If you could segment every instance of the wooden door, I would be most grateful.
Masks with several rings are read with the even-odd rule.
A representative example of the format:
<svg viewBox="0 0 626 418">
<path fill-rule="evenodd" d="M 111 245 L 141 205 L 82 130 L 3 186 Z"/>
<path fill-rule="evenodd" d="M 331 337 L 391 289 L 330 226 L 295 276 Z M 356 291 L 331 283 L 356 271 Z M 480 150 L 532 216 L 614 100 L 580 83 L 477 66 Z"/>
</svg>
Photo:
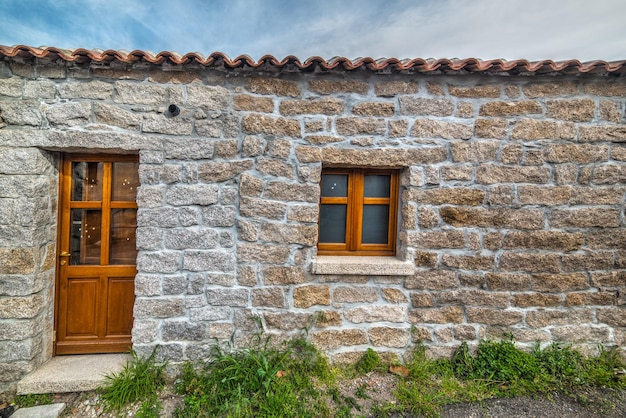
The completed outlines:
<svg viewBox="0 0 626 418">
<path fill-rule="evenodd" d="M 66 354 L 123 352 L 130 350 L 133 319 L 135 263 L 137 251 L 135 244 L 136 218 L 136 192 L 139 184 L 137 156 L 109 155 L 79 155 L 67 154 L 63 160 L 61 174 L 56 307 L 55 354 Z"/>
</svg>

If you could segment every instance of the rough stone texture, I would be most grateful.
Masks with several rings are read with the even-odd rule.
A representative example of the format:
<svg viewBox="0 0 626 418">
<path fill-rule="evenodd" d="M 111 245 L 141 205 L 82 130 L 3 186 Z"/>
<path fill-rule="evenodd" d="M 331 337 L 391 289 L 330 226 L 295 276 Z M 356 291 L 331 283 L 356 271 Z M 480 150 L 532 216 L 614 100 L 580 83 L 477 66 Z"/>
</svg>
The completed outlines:
<svg viewBox="0 0 626 418">
<path fill-rule="evenodd" d="M 270 113 L 274 110 L 274 101 L 270 98 L 253 96 L 241 94 L 234 97 L 233 105 L 236 110 Z"/>
<path fill-rule="evenodd" d="M 373 346 L 383 347 L 402 348 L 408 345 L 410 334 L 410 330 L 406 328 L 378 327 L 371 327 L 368 333 L 370 340 Z"/>
<path fill-rule="evenodd" d="M 419 190 L 409 191 L 404 194 L 404 198 L 410 201 L 414 201 L 420 204 L 440 205 L 449 204 L 453 205 L 476 206 L 481 204 L 485 197 L 484 191 L 478 189 L 460 188 L 442 188 L 440 189 Z"/>
<path fill-rule="evenodd" d="M 407 297 L 401 290 L 393 288 L 382 288 L 382 294 L 383 298 L 388 302 L 395 303 L 405 303 L 408 301 Z"/>
<path fill-rule="evenodd" d="M 244 348 L 263 327 L 279 342 L 307 330 L 309 340 L 341 362 L 373 345 L 400 357 L 420 340 L 434 354 L 448 353 L 465 340 L 474 346 L 481 337 L 511 334 L 527 348 L 537 340 L 569 342 L 591 349 L 597 344 L 625 345 L 626 243 L 624 200 L 626 177 L 626 81 L 591 72 L 580 77 L 562 74 L 511 76 L 488 74 L 434 74 L 332 70 L 323 72 L 275 71 L 267 63 L 259 68 L 224 68 L 154 65 L 144 61 L 121 68 L 109 63 L 72 65 L 42 60 L 25 65 L 5 56 L 0 83 L 0 370 L 12 370 L 6 388 L 51 357 L 53 345 L 55 270 L 57 266 L 58 174 L 63 152 L 140 154 L 136 241 L 137 247 L 133 341 L 142 353 L 161 345 L 172 365 L 188 359 L 201 360 L 214 341 Z M 360 257 L 340 263 L 316 254 L 321 176 L 325 167 L 396 169 L 400 179 L 396 257 Z M 166 109 L 173 101 L 182 108 L 175 118 Z"/>
<path fill-rule="evenodd" d="M 549 250 L 574 251 L 578 249 L 582 246 L 584 239 L 584 235 L 580 233 L 569 233 L 558 231 L 528 231 L 524 232 L 518 231 L 513 231 L 506 234 L 503 244 L 505 248 L 524 248 Z"/>
<path fill-rule="evenodd" d="M 475 307 L 471 307 L 466 309 L 467 321 L 472 323 L 501 326 L 509 326 L 517 324 L 523 319 L 523 312 L 515 310 L 508 310 L 484 308 Z"/>
<path fill-rule="evenodd" d="M 311 314 L 299 313 L 281 313 L 267 312 L 262 315 L 267 325 L 270 329 L 275 329 L 291 331 L 296 330 L 301 330 L 310 326 L 312 319 Z"/>
<path fill-rule="evenodd" d="M 550 177 L 550 173 L 547 167 L 506 166 L 490 164 L 482 164 L 478 167 L 477 174 L 477 182 L 484 184 L 511 183 L 547 183 Z"/>
<path fill-rule="evenodd" d="M 549 100 L 546 104 L 546 115 L 548 118 L 552 118 L 577 122 L 589 122 L 594 118 L 595 110 L 595 101 L 591 99 L 582 99 L 566 100 L 561 99 L 557 100 Z"/>
<path fill-rule="evenodd" d="M 411 129 L 411 136 L 430 138 L 457 139 L 470 139 L 473 131 L 473 126 L 468 124 L 451 122 L 440 121 L 431 119 L 417 119 Z"/>
<path fill-rule="evenodd" d="M 542 109 L 540 103 L 537 101 L 526 100 L 522 101 L 518 101 L 504 102 L 496 101 L 483 104 L 480 108 L 479 114 L 482 116 L 491 116 L 510 117 L 514 116 L 538 114 L 542 113 Z"/>
<path fill-rule="evenodd" d="M 419 92 L 419 83 L 414 82 L 398 81 L 388 81 L 384 82 L 375 83 L 374 87 L 376 96 L 380 96 L 391 97 L 402 94 L 411 94 Z"/>
<path fill-rule="evenodd" d="M 606 126 L 580 126 L 579 131 L 579 140 L 587 142 L 601 142 L 606 141 L 626 143 L 626 127 L 622 124 L 618 125 Z"/>
<path fill-rule="evenodd" d="M 593 323 L 594 319 L 594 310 L 582 308 L 584 309 L 572 309 L 568 310 L 562 309 L 544 309 L 528 312 L 526 319 L 526 323 L 533 328 L 541 328 L 553 325 L 562 325 L 577 324 L 581 325 Z M 606 318 L 602 318 L 601 312 L 599 310 L 598 314 L 600 322 L 604 322 Z"/>
<path fill-rule="evenodd" d="M 522 90 L 525 96 L 530 98 L 551 97 L 559 97 L 557 96 L 569 97 L 574 95 L 579 92 L 580 89 L 577 83 L 565 81 L 561 82 L 552 82 L 548 80 L 544 80 L 539 82 L 530 82 L 527 84 L 522 86 Z"/>
<path fill-rule="evenodd" d="M 447 206 L 440 209 L 440 215 L 445 222 L 451 225 L 459 227 L 475 226 L 482 227 L 494 227 L 522 229 L 540 229 L 543 225 L 544 221 L 544 217 L 541 211 L 533 209 L 518 209 L 498 208 L 494 209 L 476 208 L 470 208 Z"/>
<path fill-rule="evenodd" d="M 573 139 L 575 134 L 575 126 L 571 123 L 554 122 L 550 121 L 531 119 L 524 119 L 514 125 L 510 135 L 512 139 L 530 140 L 553 139 Z"/>
<path fill-rule="evenodd" d="M 388 117 L 393 116 L 395 110 L 395 106 L 393 103 L 385 102 L 365 102 L 355 105 L 352 109 L 352 113 L 356 115 L 365 116 L 384 116 Z"/>
<path fill-rule="evenodd" d="M 379 298 L 377 289 L 373 287 L 354 287 L 342 286 L 336 288 L 333 292 L 333 302 L 338 303 L 356 303 L 354 302 L 368 303 L 375 302 Z"/>
<path fill-rule="evenodd" d="M 500 143 L 497 141 L 487 141 L 463 142 L 458 141 L 450 143 L 450 148 L 453 161 L 462 163 L 467 162 L 480 162 L 495 161 Z"/>
<path fill-rule="evenodd" d="M 284 136 L 290 136 L 295 137 L 300 136 L 301 128 L 297 120 L 267 116 L 259 114 L 248 114 L 243 117 L 242 122 L 242 128 L 244 132 L 254 134 L 270 134 Z"/>
<path fill-rule="evenodd" d="M 448 89 L 451 95 L 464 98 L 496 98 L 500 97 L 502 88 L 500 84 L 488 84 L 486 85 L 467 86 L 455 85 L 449 85 Z"/>
<path fill-rule="evenodd" d="M 316 305 L 330 305 L 330 290 L 328 286 L 302 286 L 294 289 L 293 294 L 293 303 L 296 308 L 307 308 Z"/>
<path fill-rule="evenodd" d="M 475 123 L 475 136 L 481 138 L 490 138 L 505 139 L 507 134 L 508 126 L 508 121 L 505 119 L 477 119 Z"/>
<path fill-rule="evenodd" d="M 449 306 L 451 307 L 431 308 L 422 308 L 410 310 L 408 314 L 408 319 L 411 324 L 438 324 L 459 323 L 463 323 L 463 310 L 459 307 Z"/>
<path fill-rule="evenodd" d="M 311 342 L 320 349 L 327 350 L 336 349 L 340 347 L 367 344 L 368 340 L 367 334 L 364 330 L 358 329 L 344 329 L 340 330 L 328 330 L 316 331 L 311 334 Z"/>
<path fill-rule="evenodd" d="M 348 309 L 346 309 L 344 315 L 347 320 L 354 323 L 361 323 L 368 322 L 366 323 L 383 322 L 402 322 L 405 320 L 406 312 L 406 308 L 401 306 L 373 305 L 369 305 L 371 306 Z"/>
<path fill-rule="evenodd" d="M 343 93 L 355 93 L 363 95 L 366 94 L 369 89 L 369 85 L 365 82 L 353 80 L 335 80 L 313 79 L 308 82 L 308 86 L 311 91 L 322 94 Z"/>
<path fill-rule="evenodd" d="M 380 135 L 384 133 L 386 128 L 386 123 L 384 119 L 374 118 L 348 117 L 344 117 L 336 119 L 336 129 L 338 134 L 347 136 L 356 135 Z"/>
<path fill-rule="evenodd" d="M 273 78 L 267 78 L 255 77 L 247 80 L 246 85 L 246 89 L 251 92 L 259 94 L 283 96 L 292 97 L 296 97 L 300 96 L 300 89 L 296 83 L 290 81 Z"/>
<path fill-rule="evenodd" d="M 281 114 L 286 115 L 322 114 L 325 115 L 337 115 L 343 113 L 345 106 L 344 102 L 342 100 L 334 99 L 320 99 L 316 100 L 283 100 L 280 105 L 279 109 Z"/>
<path fill-rule="evenodd" d="M 414 98 L 409 96 L 400 97 L 399 101 L 400 107 L 400 114 L 405 115 L 421 115 L 444 116 L 448 116 L 452 115 L 454 108 L 453 101 L 447 99 Z"/>
</svg>

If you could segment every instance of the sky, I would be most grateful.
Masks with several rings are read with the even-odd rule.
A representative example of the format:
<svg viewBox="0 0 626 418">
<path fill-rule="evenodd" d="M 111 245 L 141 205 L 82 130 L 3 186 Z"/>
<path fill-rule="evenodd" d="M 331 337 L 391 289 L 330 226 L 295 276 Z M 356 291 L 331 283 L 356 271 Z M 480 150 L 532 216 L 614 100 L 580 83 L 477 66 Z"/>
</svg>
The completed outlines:
<svg viewBox="0 0 626 418">
<path fill-rule="evenodd" d="M 616 61 L 626 59 L 626 0 L 0 0 L 0 45 L 52 46 L 65 49 L 141 50 L 154 52 L 171 51 L 180 53 L 195 52 L 207 56 L 213 52 L 222 52 L 232 58 L 245 54 L 256 60 L 268 53 L 280 59 L 293 54 L 302 61 L 314 55 L 328 60 L 339 55 L 352 59 L 360 57 L 385 58 L 456 58 L 552 60 L 558 61 L 571 59 Z"/>
</svg>

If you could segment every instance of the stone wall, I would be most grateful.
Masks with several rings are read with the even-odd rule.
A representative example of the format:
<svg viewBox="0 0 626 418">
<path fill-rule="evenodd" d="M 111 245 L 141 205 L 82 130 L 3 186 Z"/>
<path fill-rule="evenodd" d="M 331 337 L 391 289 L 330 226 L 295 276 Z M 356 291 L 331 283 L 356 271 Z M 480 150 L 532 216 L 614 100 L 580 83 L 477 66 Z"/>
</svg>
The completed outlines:
<svg viewBox="0 0 626 418">
<path fill-rule="evenodd" d="M 626 237 L 624 203 L 626 188 L 626 78 L 605 75 L 417 74 L 377 74 L 366 71 L 302 72 L 272 69 L 214 69 L 191 65 L 169 66 L 26 61 L 5 58 L 0 64 L 0 390 L 10 390 L 18 379 L 51 356 L 52 339 L 59 153 L 78 151 L 139 153 L 141 186 L 138 195 L 137 268 L 133 339 L 136 351 L 147 354 L 158 344 L 162 356 L 174 361 L 203 359 L 212 343 L 246 346 L 261 329 L 276 340 L 304 334 L 336 362 L 352 361 L 368 347 L 400 357 L 421 340 L 433 355 L 449 355 L 463 340 L 474 346 L 482 338 L 512 334 L 521 345 L 559 340 L 592 349 L 598 343 L 623 346 L 626 342 Z M 316 256 L 320 172 L 323 166 L 393 167 L 402 170 L 398 257 L 357 262 Z M 178 117 L 167 113 L 170 103 L 181 107 Z"/>
<path fill-rule="evenodd" d="M 14 147 L 3 137 L 0 147 L 0 394 L 12 388 L 17 380 L 45 362 L 52 354 L 52 341 L 54 317 L 54 300 L 57 197 L 58 188 L 55 156 L 36 148 L 24 148 Z"/>
</svg>

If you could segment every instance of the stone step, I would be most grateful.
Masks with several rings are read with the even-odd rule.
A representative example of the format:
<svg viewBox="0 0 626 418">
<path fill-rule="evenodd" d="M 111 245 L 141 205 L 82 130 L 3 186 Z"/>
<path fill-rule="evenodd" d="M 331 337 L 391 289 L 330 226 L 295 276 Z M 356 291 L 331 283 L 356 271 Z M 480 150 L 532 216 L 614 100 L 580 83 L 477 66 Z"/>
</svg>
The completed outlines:
<svg viewBox="0 0 626 418">
<path fill-rule="evenodd" d="M 18 409 L 15 413 L 11 415 L 11 418 L 58 418 L 64 410 L 66 405 L 63 403 L 58 403 L 54 404 L 50 404 Z"/>
<path fill-rule="evenodd" d="M 105 375 L 119 372 L 130 358 L 130 354 L 99 354 L 95 355 L 56 356 L 35 371 L 24 377 L 17 385 L 17 395 L 49 393 L 81 392 L 94 390 L 103 384 Z"/>
</svg>

